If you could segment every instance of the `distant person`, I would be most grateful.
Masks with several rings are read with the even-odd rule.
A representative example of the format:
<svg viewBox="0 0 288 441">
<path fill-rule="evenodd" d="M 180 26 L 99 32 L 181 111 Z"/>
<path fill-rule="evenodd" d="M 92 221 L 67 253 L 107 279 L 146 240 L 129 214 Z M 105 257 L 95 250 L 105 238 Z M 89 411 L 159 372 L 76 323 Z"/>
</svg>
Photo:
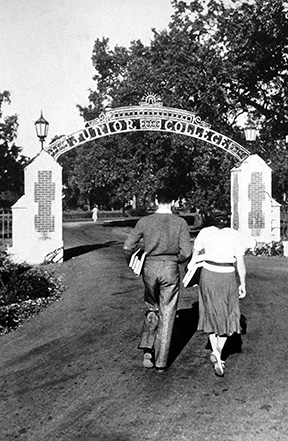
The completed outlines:
<svg viewBox="0 0 288 441">
<path fill-rule="evenodd" d="M 92 211 L 92 219 L 94 223 L 97 222 L 98 218 L 98 206 L 96 205 L 94 205 Z"/>
<path fill-rule="evenodd" d="M 200 213 L 200 211 L 197 207 L 194 217 L 194 228 L 197 229 L 201 227 L 202 223 L 202 217 Z"/>
<path fill-rule="evenodd" d="M 180 281 L 179 264 L 186 261 L 191 255 L 190 235 L 187 222 L 182 218 L 173 214 L 171 210 L 173 197 L 168 189 L 162 189 L 157 192 L 156 202 L 158 209 L 154 214 L 141 218 L 131 232 L 124 244 L 124 252 L 128 263 L 133 252 L 137 250 L 140 240 L 144 240 L 144 248 L 147 253 L 143 269 L 143 279 L 145 291 L 144 300 L 148 309 L 144 322 L 139 349 L 143 350 L 143 365 L 146 369 L 155 367 L 160 373 L 168 367 L 168 359 L 173 326 L 177 309 Z"/>
<path fill-rule="evenodd" d="M 215 374 L 218 376 L 224 376 L 225 363 L 221 358 L 222 350 L 226 341 L 227 337 L 235 333 L 240 334 L 240 317 L 239 298 L 245 297 L 246 293 L 245 281 L 246 275 L 246 270 L 243 256 L 245 249 L 240 236 L 239 232 L 228 227 L 229 218 L 226 212 L 216 211 L 208 219 L 209 225 L 201 230 L 195 240 L 193 255 L 191 261 L 188 265 L 188 270 L 192 267 L 199 253 L 204 250 L 205 258 L 199 284 L 199 316 L 198 329 L 208 333 L 212 349 L 210 359 L 213 364 Z M 240 283 L 239 288 L 237 285 L 235 267 L 238 273 Z"/>
</svg>

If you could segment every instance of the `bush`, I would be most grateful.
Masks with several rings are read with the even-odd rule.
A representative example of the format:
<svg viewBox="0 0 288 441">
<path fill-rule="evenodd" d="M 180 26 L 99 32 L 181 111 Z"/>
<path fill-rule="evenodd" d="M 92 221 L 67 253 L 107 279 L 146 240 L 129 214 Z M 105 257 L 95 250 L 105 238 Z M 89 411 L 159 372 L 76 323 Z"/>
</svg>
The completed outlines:
<svg viewBox="0 0 288 441">
<path fill-rule="evenodd" d="M 92 221 L 92 211 L 87 211 L 85 212 L 81 210 L 78 210 L 74 211 L 67 211 L 63 212 L 63 221 L 66 222 L 73 222 L 88 221 Z M 123 217 L 123 212 L 119 210 L 115 211 L 117 210 L 111 211 L 99 210 L 98 215 L 98 219 L 105 219 L 118 218 Z"/>
<path fill-rule="evenodd" d="M 35 267 L 25 264 L 15 264 L 9 258 L 5 250 L 0 249 L 0 334 L 6 333 L 13 329 L 17 328 L 24 320 L 41 311 L 44 307 L 60 298 L 60 294 L 64 289 L 60 280 L 55 277 L 43 267 Z"/>
<path fill-rule="evenodd" d="M 23 272 L 12 276 L 5 287 L 1 296 L 5 305 L 10 304 L 19 301 L 31 299 L 33 300 L 41 298 L 47 298 L 53 290 L 53 278 L 51 281 L 51 276 L 48 272 L 35 267 L 36 268 L 28 268 Z"/>
<path fill-rule="evenodd" d="M 283 256 L 284 251 L 283 249 L 283 245 L 282 241 L 278 242 L 274 241 L 270 243 L 258 242 L 253 249 L 251 248 L 250 248 L 245 251 L 245 255 L 264 256 L 271 256 L 269 257 L 276 256 Z"/>
<path fill-rule="evenodd" d="M 144 207 L 138 207 L 140 208 L 132 209 L 133 208 L 126 210 L 127 215 L 133 217 L 140 217 L 144 216 L 148 214 L 147 209 Z"/>
<path fill-rule="evenodd" d="M 77 211 L 64 211 L 63 214 L 63 221 L 65 222 L 69 222 L 85 220 L 92 220 L 92 213 L 85 211 L 75 210 Z"/>
</svg>

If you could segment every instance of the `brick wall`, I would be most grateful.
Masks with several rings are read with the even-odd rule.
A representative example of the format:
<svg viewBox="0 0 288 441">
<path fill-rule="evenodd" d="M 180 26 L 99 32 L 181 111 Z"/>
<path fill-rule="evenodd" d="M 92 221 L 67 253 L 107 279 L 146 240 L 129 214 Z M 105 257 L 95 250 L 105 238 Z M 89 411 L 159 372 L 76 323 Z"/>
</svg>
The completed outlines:
<svg viewBox="0 0 288 441">
<path fill-rule="evenodd" d="M 38 202 L 38 213 L 35 217 L 34 223 L 36 231 L 42 233 L 50 233 L 55 231 L 55 217 L 52 213 L 52 203 L 55 199 L 55 184 L 52 180 L 52 170 L 38 170 L 38 182 L 35 183 L 34 188 L 34 199 L 37 204 Z"/>
<path fill-rule="evenodd" d="M 263 172 L 251 172 L 251 180 L 248 186 L 248 200 L 251 201 L 251 209 L 248 215 L 248 226 L 252 231 L 252 236 L 260 236 L 260 230 L 265 228 L 265 216 L 263 210 L 263 202 L 265 199 L 265 186 L 263 182 Z"/>
<path fill-rule="evenodd" d="M 233 223 L 232 228 L 236 230 L 239 230 L 239 183 L 238 174 L 234 173 L 233 178 L 232 196 L 233 212 Z"/>
</svg>

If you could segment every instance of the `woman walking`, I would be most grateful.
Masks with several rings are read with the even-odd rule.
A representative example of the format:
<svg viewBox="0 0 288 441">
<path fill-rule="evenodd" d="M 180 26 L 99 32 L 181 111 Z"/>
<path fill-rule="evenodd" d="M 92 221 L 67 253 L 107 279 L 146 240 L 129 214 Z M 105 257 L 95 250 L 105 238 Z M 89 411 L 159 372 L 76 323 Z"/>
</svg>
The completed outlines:
<svg viewBox="0 0 288 441">
<path fill-rule="evenodd" d="M 240 317 L 239 298 L 245 297 L 246 293 L 245 283 L 246 275 L 246 270 L 244 260 L 244 253 L 245 249 L 242 243 L 240 233 L 228 227 L 229 216 L 224 212 L 217 211 L 209 219 L 209 226 L 202 229 L 199 233 L 195 240 L 193 256 L 188 266 L 188 270 L 192 268 L 199 254 L 204 251 L 205 257 L 199 283 L 200 290 L 199 297 L 199 318 L 198 329 L 208 333 L 212 349 L 210 359 L 213 364 L 215 374 L 218 376 L 224 376 L 225 363 L 221 358 L 222 350 L 226 341 L 227 337 L 235 333 L 240 333 Z M 236 268 L 238 273 L 240 283 L 237 287 Z"/>
</svg>

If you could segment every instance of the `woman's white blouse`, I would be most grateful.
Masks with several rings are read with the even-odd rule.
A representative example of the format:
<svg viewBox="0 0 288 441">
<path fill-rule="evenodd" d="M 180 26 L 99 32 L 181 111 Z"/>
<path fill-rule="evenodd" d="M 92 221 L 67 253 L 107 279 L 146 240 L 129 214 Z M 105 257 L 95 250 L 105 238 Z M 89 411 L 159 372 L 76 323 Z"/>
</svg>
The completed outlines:
<svg viewBox="0 0 288 441">
<path fill-rule="evenodd" d="M 195 240 L 194 249 L 198 251 L 204 250 L 205 254 L 205 260 L 221 263 L 234 263 L 237 257 L 244 256 L 245 248 L 242 242 L 240 233 L 237 231 L 227 227 L 222 229 L 220 229 L 214 226 L 202 228 Z M 217 267 L 204 263 L 203 266 L 210 270 L 218 272 L 229 272 L 234 271 L 234 267 Z"/>
</svg>

